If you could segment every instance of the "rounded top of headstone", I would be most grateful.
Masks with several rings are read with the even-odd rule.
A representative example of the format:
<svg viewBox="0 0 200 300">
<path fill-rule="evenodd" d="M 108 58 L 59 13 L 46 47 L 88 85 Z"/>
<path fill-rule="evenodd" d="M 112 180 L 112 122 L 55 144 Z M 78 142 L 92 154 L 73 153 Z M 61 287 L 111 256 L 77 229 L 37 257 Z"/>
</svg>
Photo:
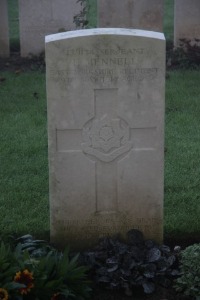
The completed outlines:
<svg viewBox="0 0 200 300">
<path fill-rule="evenodd" d="M 93 29 L 87 29 L 71 31 L 64 32 L 55 34 L 49 35 L 45 37 L 45 41 L 46 43 L 64 39 L 67 39 L 79 37 L 93 36 L 98 35 L 117 35 L 130 36 L 141 37 L 165 40 L 164 34 L 159 32 L 143 30 L 136 29 L 116 28 L 95 28 Z"/>
</svg>

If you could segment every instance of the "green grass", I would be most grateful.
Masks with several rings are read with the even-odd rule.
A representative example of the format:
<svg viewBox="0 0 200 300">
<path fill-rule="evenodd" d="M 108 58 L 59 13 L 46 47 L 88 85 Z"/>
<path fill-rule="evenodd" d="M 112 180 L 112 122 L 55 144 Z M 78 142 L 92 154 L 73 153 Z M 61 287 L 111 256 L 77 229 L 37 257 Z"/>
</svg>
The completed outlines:
<svg viewBox="0 0 200 300">
<path fill-rule="evenodd" d="M 48 179 L 47 156 L 46 108 L 45 83 L 44 74 L 35 72 L 17 75 L 8 73 L 1 74 L 6 80 L 0 84 L 0 128 L 1 152 L 0 150 L 1 160 L 0 179 L 1 183 L 0 188 L 0 231 L 5 233 L 14 232 L 18 233 L 32 232 L 42 236 L 49 229 L 48 196 Z"/>
<path fill-rule="evenodd" d="M 167 235 L 177 235 L 181 234 L 182 236 L 191 234 L 200 233 L 200 207 L 199 203 L 200 199 L 200 153 L 199 155 L 200 143 L 199 139 L 200 133 L 200 105 L 199 100 L 200 88 L 199 84 L 200 80 L 200 75 L 199 71 L 176 71 L 170 73 L 170 77 L 167 81 L 166 98 L 166 146 L 165 169 L 165 231 Z"/>
<path fill-rule="evenodd" d="M 0 232 L 21 234 L 29 232 L 38 236 L 48 236 L 49 226 L 48 181 L 47 147 L 46 118 L 45 74 L 37 72 L 17 74 L 11 73 L 2 73 L 0 77 L 5 77 L 5 81 L 0 83 L 0 138 L 1 142 L 0 151 L 1 166 L 0 171 L 0 178 L 1 182 L 0 189 Z M 200 131 L 200 105 L 199 101 L 200 89 L 200 73 L 196 71 L 174 71 L 170 73 L 166 83 L 166 129 L 165 133 L 166 143 L 165 166 L 165 197 L 164 226 L 165 236 L 184 237 L 200 234 L 200 167 L 199 141 Z M 11 46 L 14 50 L 19 48 L 19 36 L 17 0 L 8 0 L 10 21 Z M 174 0 L 165 0 L 165 10 L 164 29 L 167 39 L 173 39 L 173 6 Z M 88 27 L 96 27 L 96 0 L 87 0 L 91 3 L 88 17 L 90 22 Z"/>
<path fill-rule="evenodd" d="M 96 28 L 97 26 L 97 0 L 86 0 L 88 1 L 88 5 L 89 9 L 88 15 L 87 17 L 89 22 L 88 27 L 89 28 Z"/>
<path fill-rule="evenodd" d="M 8 0 L 8 7 L 9 23 L 10 39 L 10 43 L 11 51 L 19 51 L 19 30 L 19 15 L 18 4 L 18 0 Z"/>
<path fill-rule="evenodd" d="M 165 0 L 164 3 L 164 30 L 165 36 L 167 40 L 173 40 L 174 32 L 173 34 L 174 28 L 174 0 Z"/>
<path fill-rule="evenodd" d="M 46 122 L 45 77 L 43 73 L 35 72 L 23 73 L 19 75 L 7 72 L 0 75 L 6 79 L 0 86 L 0 119 L 1 161 L 0 178 L 1 182 L 0 189 L 0 232 L 23 234 L 29 232 L 38 236 L 48 238 L 49 224 L 48 181 L 47 144 Z M 174 71 L 169 73 L 166 88 L 166 137 L 165 172 L 165 192 L 164 229 L 166 237 L 185 237 L 200 233 L 200 195 L 199 191 L 200 185 L 200 156 L 199 152 L 200 144 L 199 138 L 200 134 L 200 105 L 199 101 L 200 87 L 200 73 L 196 71 Z"/>
</svg>

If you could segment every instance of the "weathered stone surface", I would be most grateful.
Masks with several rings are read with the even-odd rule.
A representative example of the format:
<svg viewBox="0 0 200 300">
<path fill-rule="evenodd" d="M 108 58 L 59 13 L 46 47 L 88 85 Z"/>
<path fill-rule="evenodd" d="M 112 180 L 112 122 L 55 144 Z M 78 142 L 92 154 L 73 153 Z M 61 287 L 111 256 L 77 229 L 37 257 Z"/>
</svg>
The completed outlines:
<svg viewBox="0 0 200 300">
<path fill-rule="evenodd" d="M 185 39 L 191 41 L 191 44 L 196 44 L 200 46 L 200 1 L 198 0 L 175 0 L 175 8 L 174 29 L 174 44 L 177 48 L 181 43 L 180 39 Z"/>
<path fill-rule="evenodd" d="M 8 57 L 10 53 L 9 46 L 9 31 L 8 18 L 7 1 L 8 0 L 1 0 L 0 3 L 0 57 Z"/>
<path fill-rule="evenodd" d="M 119 232 L 123 237 L 129 229 L 136 228 L 142 230 L 146 238 L 151 238 L 162 241 L 163 219 L 163 173 L 164 109 L 165 65 L 165 42 L 163 34 L 147 31 L 124 29 L 92 29 L 47 36 L 46 42 L 48 116 L 49 162 L 50 190 L 51 228 L 51 240 L 59 245 L 70 244 L 78 249 L 93 245 L 102 236 L 115 234 Z"/>
<path fill-rule="evenodd" d="M 103 0 L 98 0 L 98 27 L 105 27 L 128 28 L 132 28 L 139 29 L 156 31 L 161 32 L 163 31 L 163 16 L 164 0 Z"/>
<path fill-rule="evenodd" d="M 75 30 L 75 25 L 73 21 L 74 16 L 80 12 L 81 8 L 80 1 L 79 3 L 75 0 L 19 0 L 19 12 L 20 34 L 20 38 L 21 56 L 25 57 L 31 54 L 36 55 L 40 54 L 44 50 L 45 46 L 45 35 L 56 33 L 63 31 Z"/>
</svg>

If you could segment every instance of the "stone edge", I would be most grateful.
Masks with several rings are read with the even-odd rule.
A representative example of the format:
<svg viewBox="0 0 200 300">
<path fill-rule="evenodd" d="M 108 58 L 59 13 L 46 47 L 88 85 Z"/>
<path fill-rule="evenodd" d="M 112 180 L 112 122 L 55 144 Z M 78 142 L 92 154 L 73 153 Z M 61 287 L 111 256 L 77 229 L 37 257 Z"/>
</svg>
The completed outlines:
<svg viewBox="0 0 200 300">
<path fill-rule="evenodd" d="M 54 34 L 49 35 L 45 36 L 45 43 L 47 43 L 61 40 L 79 37 L 93 36 L 98 35 L 117 35 L 130 36 L 141 37 L 157 39 L 161 40 L 165 40 L 165 37 L 163 33 L 152 31 L 142 30 L 136 29 L 116 28 L 98 28 L 94 29 L 87 29 L 71 31 Z"/>
</svg>

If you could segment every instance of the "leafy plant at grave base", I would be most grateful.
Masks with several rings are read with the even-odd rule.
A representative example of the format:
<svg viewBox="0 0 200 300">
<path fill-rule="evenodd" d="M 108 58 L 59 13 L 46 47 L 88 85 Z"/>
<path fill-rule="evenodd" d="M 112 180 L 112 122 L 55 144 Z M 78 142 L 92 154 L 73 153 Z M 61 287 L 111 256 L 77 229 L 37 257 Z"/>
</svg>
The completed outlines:
<svg viewBox="0 0 200 300">
<path fill-rule="evenodd" d="M 75 23 L 77 29 L 82 29 L 86 28 L 86 27 L 88 24 L 87 15 L 89 7 L 88 4 L 87 0 L 77 0 L 77 3 L 79 3 L 79 1 L 82 7 L 81 12 L 80 10 L 79 14 L 75 15 L 74 18 L 73 22 Z"/>
<path fill-rule="evenodd" d="M 10 246 L 5 244 L 2 240 L 0 248 L 0 295 L 1 299 L 3 299 L 7 300 L 9 296 L 13 294 L 14 292 L 20 290 L 18 289 L 24 286 L 22 285 L 17 283 L 13 281 L 13 277 L 19 269 L 22 264 L 22 256 L 20 252 L 21 252 L 20 245 L 19 245 L 15 248 L 14 252 L 12 251 Z"/>
<path fill-rule="evenodd" d="M 180 253 L 180 274 L 181 276 L 176 279 L 175 287 L 178 292 L 183 292 L 185 295 L 190 296 L 196 297 L 197 300 L 199 300 L 200 298 L 200 244 L 195 244 L 193 245 L 188 247 Z"/>
<path fill-rule="evenodd" d="M 196 69 L 200 67 L 200 41 L 199 39 L 195 39 L 196 44 L 192 44 L 190 40 L 184 39 L 180 39 L 181 43 L 179 47 L 175 49 L 174 50 L 172 44 L 168 43 L 167 46 L 167 61 L 172 67 L 189 68 Z"/>
<path fill-rule="evenodd" d="M 165 287 L 171 286 L 174 278 L 178 275 L 176 255 L 171 252 L 169 247 L 164 245 L 157 245 L 154 241 L 150 240 L 145 241 L 141 232 L 137 230 L 130 230 L 127 234 L 128 240 L 127 244 L 121 242 L 117 239 L 105 238 L 100 242 L 98 246 L 91 250 L 84 252 L 81 257 L 81 262 L 91 267 L 91 272 L 90 274 L 97 284 L 110 289 L 124 289 L 126 295 L 130 296 L 134 288 L 141 286 L 146 294 L 150 294 L 154 292 L 156 288 L 156 285 L 161 285 Z"/>
<path fill-rule="evenodd" d="M 81 300 L 89 297 L 90 291 L 86 274 L 87 268 L 79 265 L 78 262 L 78 255 L 77 255 L 70 259 L 69 256 L 69 249 L 67 249 L 62 253 L 58 251 L 44 241 L 40 240 L 34 240 L 31 235 L 26 235 L 16 240 L 16 245 L 13 250 L 9 245 L 5 245 L 2 241 L 0 249 L 0 299 L 7 300 L 21 300 L 25 299 L 36 300 L 57 300 L 74 299 Z"/>
</svg>

